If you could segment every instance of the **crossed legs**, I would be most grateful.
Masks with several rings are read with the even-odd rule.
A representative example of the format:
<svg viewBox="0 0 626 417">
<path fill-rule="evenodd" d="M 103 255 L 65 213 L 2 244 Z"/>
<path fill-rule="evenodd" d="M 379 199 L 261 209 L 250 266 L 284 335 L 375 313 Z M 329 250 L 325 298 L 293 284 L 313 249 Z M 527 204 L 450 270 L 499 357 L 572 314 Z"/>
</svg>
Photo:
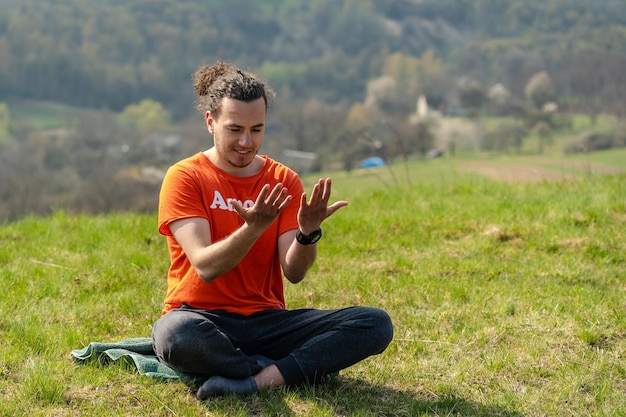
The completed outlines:
<svg viewBox="0 0 626 417">
<path fill-rule="evenodd" d="M 346 368 L 372 355 L 380 353 L 387 347 L 393 337 L 393 327 L 389 316 L 382 310 L 369 307 L 354 307 L 332 310 L 303 309 L 297 310 L 271 310 L 245 316 L 219 311 L 206 311 L 183 306 L 164 315 L 153 326 L 154 349 L 159 359 L 174 369 L 191 374 L 205 376 L 209 378 L 197 394 L 202 398 L 229 393 L 246 394 L 262 389 L 283 385 L 296 385 L 304 382 L 313 383 L 323 380 L 324 376 Z"/>
</svg>

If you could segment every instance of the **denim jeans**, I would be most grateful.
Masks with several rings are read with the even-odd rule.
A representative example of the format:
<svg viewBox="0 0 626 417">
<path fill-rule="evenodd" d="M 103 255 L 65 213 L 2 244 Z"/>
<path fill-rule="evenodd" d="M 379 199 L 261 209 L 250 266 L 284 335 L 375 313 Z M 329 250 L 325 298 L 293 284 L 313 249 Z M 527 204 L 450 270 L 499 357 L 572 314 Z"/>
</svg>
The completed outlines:
<svg viewBox="0 0 626 417">
<path fill-rule="evenodd" d="M 381 353 L 393 339 L 393 328 L 390 317 L 385 311 L 375 308 L 358 306 L 332 310 L 303 309 L 291 310 L 268 310 L 245 316 L 222 311 L 193 309 L 187 305 L 166 313 L 154 324 L 152 333 L 154 349 L 159 360 L 176 370 L 191 374 L 209 377 L 215 375 L 239 379 L 254 375 L 264 367 L 253 356 L 258 355 L 271 359 L 277 366 L 288 385 L 317 382 L 326 375 L 346 368 L 372 355 Z"/>
</svg>

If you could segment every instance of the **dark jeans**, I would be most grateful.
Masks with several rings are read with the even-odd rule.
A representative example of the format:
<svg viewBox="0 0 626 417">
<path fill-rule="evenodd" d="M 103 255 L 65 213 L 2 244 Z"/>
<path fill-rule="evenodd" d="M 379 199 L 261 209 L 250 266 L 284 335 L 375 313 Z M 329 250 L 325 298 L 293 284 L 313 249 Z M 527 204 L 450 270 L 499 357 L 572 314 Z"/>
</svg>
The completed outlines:
<svg viewBox="0 0 626 417">
<path fill-rule="evenodd" d="M 184 306 L 166 313 L 154 324 L 152 333 L 154 349 L 160 361 L 179 371 L 207 377 L 215 375 L 239 379 L 254 375 L 264 367 L 255 360 L 254 355 L 261 355 L 274 361 L 289 386 L 305 382 L 314 383 L 324 376 L 348 367 L 372 355 L 381 353 L 393 339 L 393 328 L 390 317 L 383 310 L 369 307 L 351 307 L 333 310 L 302 309 L 294 310 L 269 310 L 245 316 L 219 311 L 209 311 Z"/>
</svg>

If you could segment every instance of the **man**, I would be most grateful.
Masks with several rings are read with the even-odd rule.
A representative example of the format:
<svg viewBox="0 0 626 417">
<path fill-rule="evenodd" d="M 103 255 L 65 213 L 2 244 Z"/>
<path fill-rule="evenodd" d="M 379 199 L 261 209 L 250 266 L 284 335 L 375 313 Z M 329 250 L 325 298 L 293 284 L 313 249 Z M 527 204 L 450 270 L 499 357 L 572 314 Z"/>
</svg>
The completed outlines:
<svg viewBox="0 0 626 417">
<path fill-rule="evenodd" d="M 381 353 L 392 340 L 393 327 L 388 314 L 377 308 L 355 307 L 333 310 L 302 309 L 289 311 L 285 307 L 282 276 L 292 283 L 300 283 L 316 259 L 316 243 L 322 237 L 321 223 L 348 203 L 342 200 L 330 205 L 331 179 L 321 179 L 315 184 L 308 200 L 298 175 L 283 165 L 258 153 L 263 140 L 267 107 L 274 93 L 254 76 L 228 63 L 219 62 L 214 65 L 200 68 L 195 74 L 195 88 L 199 98 L 198 108 L 204 115 L 207 127 L 214 139 L 214 146 L 176 164 L 169 169 L 162 186 L 159 205 L 159 231 L 166 236 L 171 260 L 168 276 L 168 286 L 163 314 L 153 327 L 153 345 L 159 360 L 177 370 L 207 378 L 196 394 L 201 399 L 232 393 L 246 395 L 266 388 L 324 381 L 331 375 L 371 355 Z"/>
</svg>

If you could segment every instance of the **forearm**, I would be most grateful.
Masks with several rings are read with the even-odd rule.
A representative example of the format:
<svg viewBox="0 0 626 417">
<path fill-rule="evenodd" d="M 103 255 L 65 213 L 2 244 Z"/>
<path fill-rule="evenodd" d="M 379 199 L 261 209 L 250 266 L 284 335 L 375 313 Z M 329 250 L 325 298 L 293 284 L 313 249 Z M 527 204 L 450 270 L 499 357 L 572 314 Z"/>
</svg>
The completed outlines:
<svg viewBox="0 0 626 417">
<path fill-rule="evenodd" d="M 286 255 L 283 270 L 284 275 L 290 282 L 295 283 L 302 281 L 308 271 L 316 260 L 317 252 L 317 244 L 303 245 L 297 242 L 294 237 L 292 244 L 290 245 Z"/>
<path fill-rule="evenodd" d="M 194 268 L 198 274 L 204 281 L 209 282 L 225 274 L 234 268 L 244 257 L 250 250 L 263 231 L 255 231 L 246 224 L 244 224 L 227 237 L 219 241 L 214 242 L 197 252 L 191 261 Z"/>
<path fill-rule="evenodd" d="M 347 205 L 347 201 L 339 201 L 329 206 L 328 203 L 331 191 L 331 179 L 319 179 L 311 193 L 311 197 L 308 202 L 305 192 L 300 195 L 300 208 L 297 215 L 298 229 L 301 234 L 296 240 L 298 232 L 294 230 L 281 236 L 283 242 L 279 241 L 280 249 L 287 249 L 282 251 L 285 255 L 280 257 L 284 275 L 293 284 L 301 281 L 315 261 L 317 253 L 316 243 L 322 235 L 320 226 L 324 220 L 330 216 L 338 209 Z"/>
</svg>

